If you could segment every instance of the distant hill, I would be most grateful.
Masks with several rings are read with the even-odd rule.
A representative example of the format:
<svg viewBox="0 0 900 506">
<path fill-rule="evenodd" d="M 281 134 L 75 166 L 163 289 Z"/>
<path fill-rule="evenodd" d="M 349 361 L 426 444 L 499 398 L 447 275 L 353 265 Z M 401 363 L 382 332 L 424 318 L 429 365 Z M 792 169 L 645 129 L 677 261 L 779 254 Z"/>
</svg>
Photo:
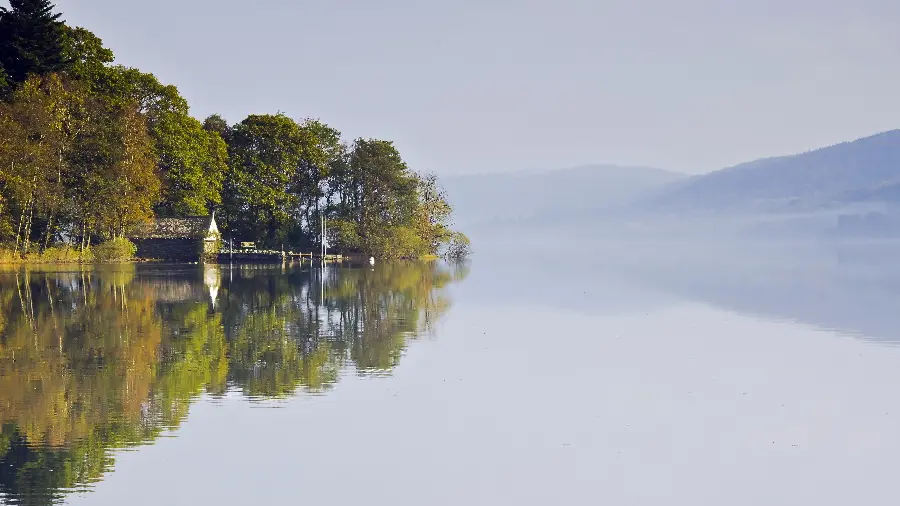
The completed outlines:
<svg viewBox="0 0 900 506">
<path fill-rule="evenodd" d="M 861 139 L 790 156 L 768 158 L 738 165 L 707 174 L 692 177 L 673 185 L 660 194 L 641 203 L 640 207 L 671 211 L 685 210 L 782 211 L 812 211 L 860 202 L 885 202 L 900 203 L 900 130 L 893 130 Z"/>
<path fill-rule="evenodd" d="M 556 217 L 560 218 L 594 212 L 627 204 L 644 195 L 667 184 L 683 179 L 687 175 L 654 168 L 607 165 L 591 165 L 557 170 L 466 175 L 442 178 L 442 184 L 455 211 L 455 222 L 461 228 L 512 220 Z"/>
<path fill-rule="evenodd" d="M 837 197 L 837 200 L 848 203 L 881 203 L 900 204 L 900 181 L 891 181 L 869 188 L 856 189 L 844 192 Z"/>
</svg>

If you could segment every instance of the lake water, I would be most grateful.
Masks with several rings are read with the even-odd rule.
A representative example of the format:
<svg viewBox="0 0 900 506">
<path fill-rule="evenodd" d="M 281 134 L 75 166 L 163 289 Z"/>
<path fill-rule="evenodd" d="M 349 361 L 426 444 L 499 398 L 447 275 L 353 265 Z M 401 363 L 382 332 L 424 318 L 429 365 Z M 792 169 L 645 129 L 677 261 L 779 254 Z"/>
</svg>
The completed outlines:
<svg viewBox="0 0 900 506">
<path fill-rule="evenodd" d="M 307 266 L 165 266 L 63 267 L 0 271 L 0 500 L 10 504 L 274 504 L 499 505 L 564 504 L 691 505 L 897 504 L 900 495 L 892 481 L 900 464 L 900 289 L 898 269 L 853 250 L 753 252 L 732 255 L 689 248 L 643 246 L 627 252 L 599 249 L 566 260 L 542 253 L 518 256 L 484 252 L 465 265 L 403 263 L 321 270 Z"/>
</svg>

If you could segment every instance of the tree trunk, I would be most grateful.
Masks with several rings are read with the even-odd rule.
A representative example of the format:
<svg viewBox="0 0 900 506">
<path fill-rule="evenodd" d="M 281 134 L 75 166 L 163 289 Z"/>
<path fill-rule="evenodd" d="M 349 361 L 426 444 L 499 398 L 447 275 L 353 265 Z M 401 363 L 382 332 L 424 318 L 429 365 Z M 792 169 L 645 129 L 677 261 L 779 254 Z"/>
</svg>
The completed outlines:
<svg viewBox="0 0 900 506">
<path fill-rule="evenodd" d="M 36 205 L 33 203 L 30 209 L 29 215 L 25 226 L 24 233 L 24 243 L 23 250 L 27 255 L 30 245 L 31 233 L 34 214 L 34 210 Z M 32 203 L 35 199 L 32 196 Z"/>
<path fill-rule="evenodd" d="M 28 247 L 30 243 L 31 224 L 36 204 L 36 184 L 37 176 L 33 176 L 31 192 L 30 193 L 28 203 L 25 210 L 23 212 L 23 219 L 24 223 L 20 223 L 20 227 L 22 236 L 23 250 L 23 254 L 27 254 Z M 17 244 L 16 251 L 18 251 L 18 236 L 17 239 Z"/>
<path fill-rule="evenodd" d="M 52 234 L 54 217 L 60 207 L 59 202 L 61 195 L 58 194 L 53 197 L 53 203 L 49 212 L 49 216 L 43 249 L 45 250 L 49 247 L 50 239 Z M 62 179 L 61 175 L 64 163 L 63 151 L 60 147 L 58 151 L 57 183 L 56 192 L 63 193 Z"/>
<path fill-rule="evenodd" d="M 43 248 L 45 251 L 49 246 L 50 239 L 52 232 L 53 226 L 53 222 L 54 214 L 51 214 L 48 221 Z"/>
<path fill-rule="evenodd" d="M 83 257 L 86 244 L 86 236 L 87 238 L 86 229 L 86 220 L 82 220 L 82 230 L 80 244 L 80 255 Z"/>
<path fill-rule="evenodd" d="M 30 204 L 30 200 L 26 202 L 26 207 L 22 211 L 20 217 L 19 224 L 17 229 L 16 242 L 14 252 L 18 253 L 21 240 L 22 228 L 23 230 L 26 215 Z"/>
</svg>

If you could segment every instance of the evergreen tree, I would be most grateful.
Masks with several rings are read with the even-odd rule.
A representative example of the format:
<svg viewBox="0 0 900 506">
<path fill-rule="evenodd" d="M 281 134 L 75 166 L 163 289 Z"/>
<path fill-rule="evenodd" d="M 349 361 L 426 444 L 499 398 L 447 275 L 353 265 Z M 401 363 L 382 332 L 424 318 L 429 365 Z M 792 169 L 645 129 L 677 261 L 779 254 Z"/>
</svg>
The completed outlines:
<svg viewBox="0 0 900 506">
<path fill-rule="evenodd" d="M 0 7 L 0 64 L 4 69 L 12 86 L 24 82 L 30 73 L 42 74 L 64 70 L 68 64 L 63 54 L 63 22 L 59 20 L 61 14 L 54 12 L 55 6 L 48 0 L 10 0 L 10 8 Z"/>
</svg>

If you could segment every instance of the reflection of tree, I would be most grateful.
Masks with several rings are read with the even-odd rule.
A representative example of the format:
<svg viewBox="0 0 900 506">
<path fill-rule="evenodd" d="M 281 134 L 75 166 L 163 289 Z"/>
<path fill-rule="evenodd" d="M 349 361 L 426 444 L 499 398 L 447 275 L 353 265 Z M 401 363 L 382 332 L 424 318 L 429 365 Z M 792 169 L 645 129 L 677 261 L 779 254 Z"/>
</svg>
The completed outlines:
<svg viewBox="0 0 900 506">
<path fill-rule="evenodd" d="M 152 300 L 133 291 L 126 291 L 126 285 L 116 272 L 103 277 L 84 273 L 67 276 L 36 275 L 27 273 L 14 280 L 13 297 L 4 297 L 2 309 L 7 321 L 0 349 L 0 420 L 7 422 L 14 419 L 20 431 L 29 441 L 56 446 L 84 437 L 112 411 L 125 419 L 140 420 L 141 405 L 150 387 L 161 338 L 159 322 L 151 316 Z"/>
<path fill-rule="evenodd" d="M 134 283 L 134 267 L 63 273 L 28 273 L 4 277 L 0 286 L 0 311 L 6 322 L 0 345 L 0 411 L 4 445 L 0 445 L 0 488 L 22 503 L 43 503 L 50 499 L 53 491 L 97 479 L 112 462 L 106 448 L 129 446 L 152 440 L 163 428 L 178 425 L 191 399 L 207 384 L 216 385 L 212 379 L 196 382 L 191 373 L 208 366 L 214 354 L 192 355 L 189 348 L 208 345 L 189 333 L 166 333 L 156 308 L 152 286 Z"/>
<path fill-rule="evenodd" d="M 432 264 L 379 265 L 378 269 L 332 269 L 322 283 L 318 271 L 286 270 L 277 267 L 235 268 L 224 280 L 215 279 L 217 294 L 208 288 L 213 270 L 169 274 L 124 265 L 96 270 L 0 272 L 0 493 L 21 504 L 47 504 L 64 491 L 96 481 L 113 465 L 110 450 L 150 442 L 166 429 L 179 426 L 192 400 L 205 391 L 215 395 L 235 386 L 251 397 L 291 396 L 299 387 L 312 391 L 326 391 L 349 365 L 361 373 L 390 371 L 398 362 L 408 340 L 428 331 L 450 304 L 441 289 L 466 273 Z"/>
<path fill-rule="evenodd" d="M 248 269 L 240 271 L 223 290 L 225 299 L 222 303 L 229 343 L 229 372 L 232 383 L 241 386 L 248 395 L 268 396 L 290 394 L 300 385 L 314 391 L 326 389 L 337 380 L 339 371 L 348 363 L 360 372 L 387 371 L 396 365 L 408 339 L 429 330 L 434 320 L 448 308 L 449 302 L 440 290 L 451 281 L 451 272 L 433 263 L 382 264 L 378 269 L 346 269 L 329 272 L 323 287 L 319 272 L 313 274 L 296 272 L 274 276 L 266 269 Z"/>
<path fill-rule="evenodd" d="M 435 270 L 428 264 L 388 264 L 374 270 L 354 270 L 326 284 L 327 330 L 322 334 L 324 339 L 332 340 L 349 349 L 349 355 L 357 369 L 364 372 L 389 370 L 397 364 L 409 338 L 430 330 L 435 319 L 447 309 L 449 302 L 438 289 L 442 288 L 452 280 L 447 270 Z"/>
</svg>

